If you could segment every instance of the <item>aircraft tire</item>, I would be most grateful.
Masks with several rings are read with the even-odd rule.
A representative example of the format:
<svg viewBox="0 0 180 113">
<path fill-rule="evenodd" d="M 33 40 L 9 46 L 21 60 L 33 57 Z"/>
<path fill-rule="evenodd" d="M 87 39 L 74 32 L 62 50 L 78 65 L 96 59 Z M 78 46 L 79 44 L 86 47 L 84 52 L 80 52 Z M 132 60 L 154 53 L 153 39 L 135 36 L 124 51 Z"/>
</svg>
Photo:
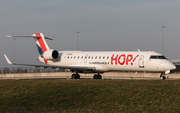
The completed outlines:
<svg viewBox="0 0 180 113">
<path fill-rule="evenodd" d="M 78 74 L 76 74 L 76 79 L 80 79 L 80 75 Z"/>
<path fill-rule="evenodd" d="M 164 77 L 163 75 L 163 79 L 166 79 L 165 75 Z"/>
<path fill-rule="evenodd" d="M 166 79 L 166 77 L 164 76 L 160 76 L 161 81 L 162 80 Z"/>
<path fill-rule="evenodd" d="M 100 75 L 98 75 L 98 79 L 102 79 L 102 76 Z"/>
<path fill-rule="evenodd" d="M 160 79 L 163 80 L 163 76 L 160 76 Z"/>
<path fill-rule="evenodd" d="M 98 77 L 99 76 L 95 75 L 94 74 L 93 79 L 97 79 Z"/>
<path fill-rule="evenodd" d="M 100 75 L 94 75 L 93 79 L 102 79 L 102 76 Z"/>
<path fill-rule="evenodd" d="M 72 74 L 72 79 L 76 79 L 76 74 Z"/>
</svg>

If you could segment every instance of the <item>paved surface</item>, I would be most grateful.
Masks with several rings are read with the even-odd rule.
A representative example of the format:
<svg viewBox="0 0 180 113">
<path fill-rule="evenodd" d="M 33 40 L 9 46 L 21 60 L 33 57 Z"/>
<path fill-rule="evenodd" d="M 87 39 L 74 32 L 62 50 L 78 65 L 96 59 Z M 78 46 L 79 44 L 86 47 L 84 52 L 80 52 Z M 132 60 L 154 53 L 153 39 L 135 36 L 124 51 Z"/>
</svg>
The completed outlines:
<svg viewBox="0 0 180 113">
<path fill-rule="evenodd" d="M 18 80 L 25 79 L 72 79 L 70 77 L 64 76 L 58 76 L 60 77 L 56 76 L 38 76 L 40 77 L 37 76 L 35 77 L 0 77 L 0 80 L 7 79 L 14 79 Z M 127 79 L 132 80 L 160 80 L 160 78 L 156 78 L 146 77 L 123 77 L 111 76 L 107 76 L 103 77 L 102 75 L 102 79 L 107 80 L 112 80 L 110 79 L 115 80 L 129 80 Z M 81 79 L 93 79 L 93 76 L 82 76 Z M 176 78 L 170 78 L 167 80 L 179 80 Z"/>
<path fill-rule="evenodd" d="M 23 73 L 7 74 L 0 74 L 0 80 L 3 79 L 71 79 L 72 72 L 53 72 L 51 73 Z M 101 74 L 102 75 L 102 79 L 117 79 L 115 80 L 122 79 L 133 79 L 152 80 L 152 79 L 156 80 L 160 80 L 160 73 L 147 73 L 127 72 L 111 72 L 107 73 Z M 175 80 L 180 79 L 180 73 L 173 73 L 165 76 L 169 78 L 169 80 Z M 82 79 L 93 79 L 94 74 L 82 74 L 80 73 L 81 80 Z"/>
</svg>

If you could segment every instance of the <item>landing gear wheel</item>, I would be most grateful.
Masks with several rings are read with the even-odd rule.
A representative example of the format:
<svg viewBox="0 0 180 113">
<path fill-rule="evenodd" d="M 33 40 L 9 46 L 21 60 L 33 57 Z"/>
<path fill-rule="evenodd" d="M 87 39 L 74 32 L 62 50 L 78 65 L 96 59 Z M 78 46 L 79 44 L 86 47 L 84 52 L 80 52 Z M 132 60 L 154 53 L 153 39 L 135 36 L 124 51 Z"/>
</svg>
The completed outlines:
<svg viewBox="0 0 180 113">
<path fill-rule="evenodd" d="M 72 79 L 76 79 L 76 74 L 72 74 Z"/>
<path fill-rule="evenodd" d="M 98 79 L 102 79 L 102 76 L 100 75 L 98 75 Z"/>
<path fill-rule="evenodd" d="M 166 77 L 164 76 L 160 76 L 161 81 L 162 80 L 166 79 Z"/>
<path fill-rule="evenodd" d="M 80 75 L 78 74 L 76 74 L 76 79 L 80 79 Z"/>
<path fill-rule="evenodd" d="M 100 75 L 94 75 L 93 79 L 102 79 L 102 76 Z"/>
<path fill-rule="evenodd" d="M 72 74 L 72 77 L 70 78 L 75 79 L 80 79 L 80 75 L 78 74 Z"/>
<path fill-rule="evenodd" d="M 94 74 L 93 79 L 97 79 L 97 75 L 95 75 Z"/>
<path fill-rule="evenodd" d="M 162 80 L 166 79 L 166 78 L 165 75 L 164 77 L 165 73 L 161 73 L 160 78 Z"/>
</svg>

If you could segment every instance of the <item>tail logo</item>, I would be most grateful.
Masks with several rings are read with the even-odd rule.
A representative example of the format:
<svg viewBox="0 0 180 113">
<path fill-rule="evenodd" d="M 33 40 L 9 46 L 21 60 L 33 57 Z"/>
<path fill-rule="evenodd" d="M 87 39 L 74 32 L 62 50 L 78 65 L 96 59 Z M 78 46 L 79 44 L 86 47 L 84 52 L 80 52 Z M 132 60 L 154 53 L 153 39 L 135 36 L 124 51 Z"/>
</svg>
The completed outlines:
<svg viewBox="0 0 180 113">
<path fill-rule="evenodd" d="M 38 43 L 39 41 L 40 46 L 38 45 L 37 44 L 40 55 L 41 54 L 45 52 L 46 50 L 47 52 L 47 49 L 44 42 L 42 37 L 38 38 L 40 37 L 37 37 Z M 40 33 L 36 33 L 35 36 L 41 36 L 41 34 Z"/>
</svg>

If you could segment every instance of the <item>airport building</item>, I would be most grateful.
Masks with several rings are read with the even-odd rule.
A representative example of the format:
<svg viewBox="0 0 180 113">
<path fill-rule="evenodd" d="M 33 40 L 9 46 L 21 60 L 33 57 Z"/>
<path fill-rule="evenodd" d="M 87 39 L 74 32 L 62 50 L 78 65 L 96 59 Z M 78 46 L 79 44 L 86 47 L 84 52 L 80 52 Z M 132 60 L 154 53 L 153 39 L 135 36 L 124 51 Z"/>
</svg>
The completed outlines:
<svg viewBox="0 0 180 113">
<path fill-rule="evenodd" d="M 180 59 L 174 59 L 176 60 L 171 60 L 171 62 L 174 62 L 172 63 L 176 65 L 176 68 L 174 72 L 179 73 L 180 71 Z"/>
<path fill-rule="evenodd" d="M 179 65 L 180 65 L 180 59 L 175 59 L 177 60 L 172 60 L 170 61 L 174 63 L 172 64 Z"/>
</svg>

